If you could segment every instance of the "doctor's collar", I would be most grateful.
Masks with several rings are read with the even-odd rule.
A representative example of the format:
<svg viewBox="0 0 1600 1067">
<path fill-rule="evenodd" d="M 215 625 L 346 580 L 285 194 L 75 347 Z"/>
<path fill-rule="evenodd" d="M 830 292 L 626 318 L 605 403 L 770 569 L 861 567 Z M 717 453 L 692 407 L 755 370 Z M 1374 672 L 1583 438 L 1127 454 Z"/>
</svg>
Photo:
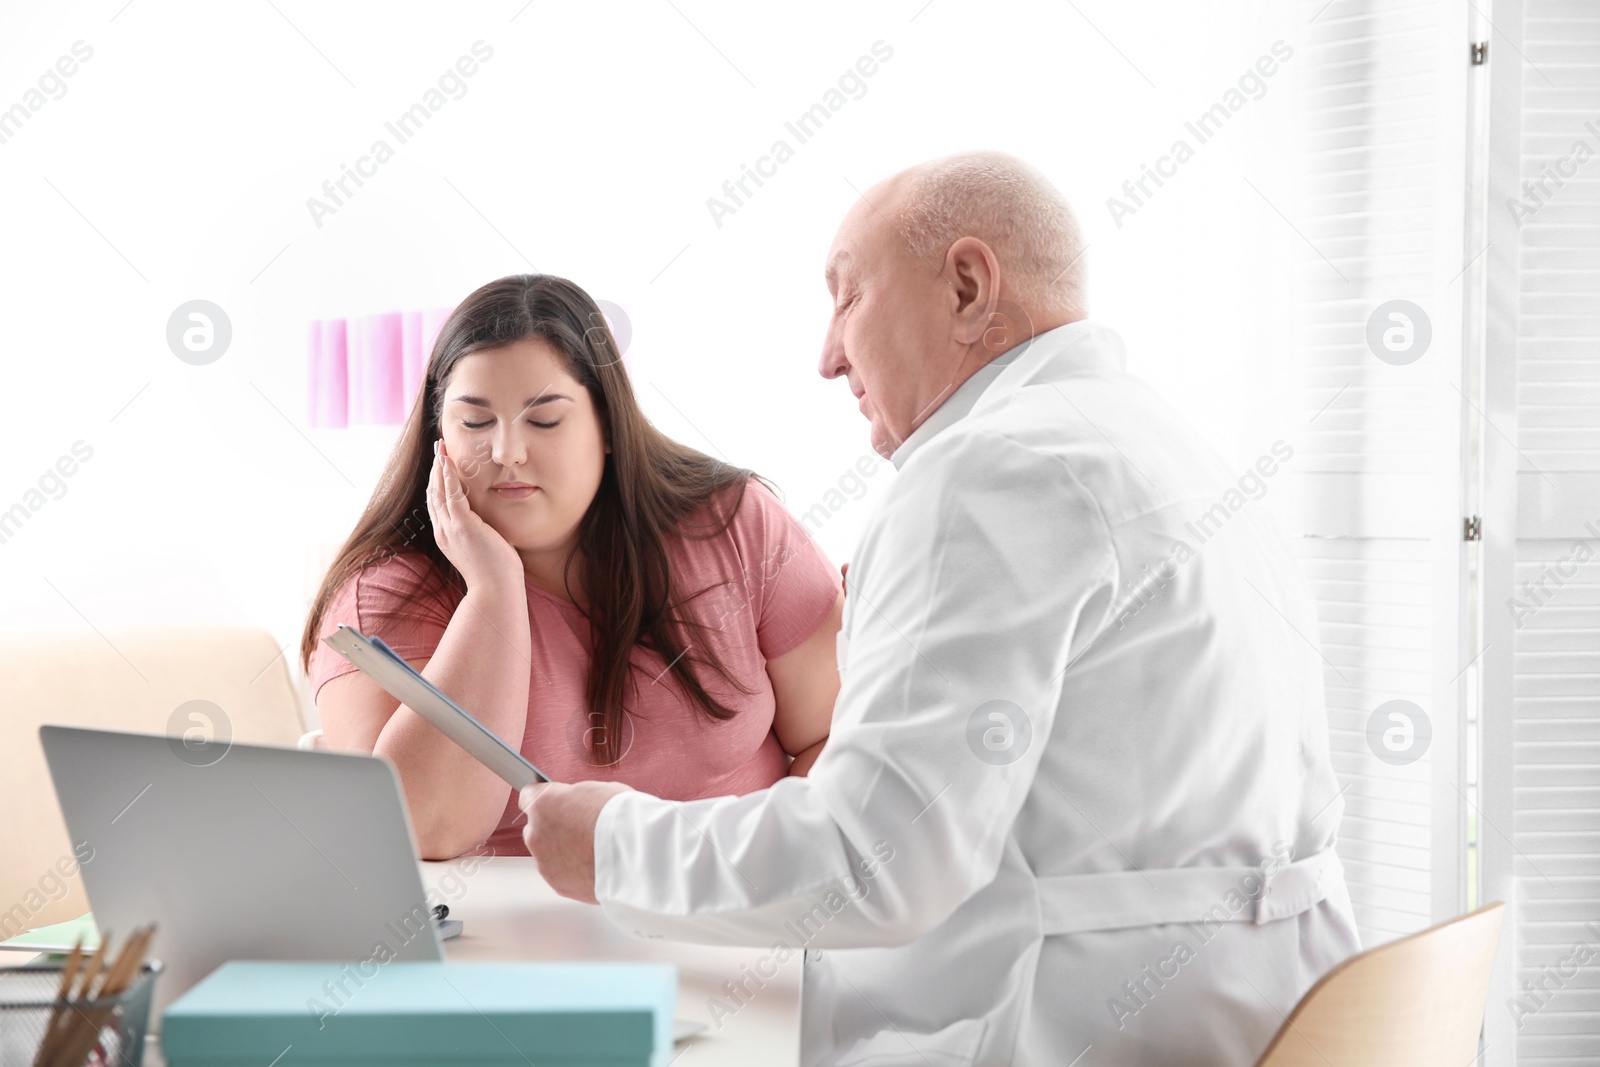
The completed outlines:
<svg viewBox="0 0 1600 1067">
<path fill-rule="evenodd" d="M 888 458 L 898 471 L 917 448 L 971 411 L 986 392 L 999 380 L 1021 383 L 1031 377 L 1041 363 L 1087 335 L 1106 334 L 1116 343 L 1108 346 L 1119 370 L 1125 361 L 1120 341 L 1116 335 L 1085 318 L 1044 331 L 1004 352 L 976 372 L 954 391 L 905 438 Z"/>
</svg>

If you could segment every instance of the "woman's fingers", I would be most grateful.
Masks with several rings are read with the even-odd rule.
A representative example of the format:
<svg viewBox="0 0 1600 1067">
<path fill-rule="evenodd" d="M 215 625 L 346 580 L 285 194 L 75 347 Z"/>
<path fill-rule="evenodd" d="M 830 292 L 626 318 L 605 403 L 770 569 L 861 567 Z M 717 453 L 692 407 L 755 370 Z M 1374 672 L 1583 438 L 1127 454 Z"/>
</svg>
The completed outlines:
<svg viewBox="0 0 1600 1067">
<path fill-rule="evenodd" d="M 459 472 L 455 466 L 453 460 L 441 449 L 441 462 L 444 475 L 444 489 L 446 498 L 451 507 L 453 513 L 456 507 L 466 502 L 466 493 L 460 479 Z"/>
<path fill-rule="evenodd" d="M 449 538 L 447 528 L 451 518 L 448 499 L 444 484 L 443 460 L 440 454 L 440 445 L 436 440 L 434 459 L 430 473 L 427 489 L 427 500 L 436 540 L 448 544 Z"/>
</svg>

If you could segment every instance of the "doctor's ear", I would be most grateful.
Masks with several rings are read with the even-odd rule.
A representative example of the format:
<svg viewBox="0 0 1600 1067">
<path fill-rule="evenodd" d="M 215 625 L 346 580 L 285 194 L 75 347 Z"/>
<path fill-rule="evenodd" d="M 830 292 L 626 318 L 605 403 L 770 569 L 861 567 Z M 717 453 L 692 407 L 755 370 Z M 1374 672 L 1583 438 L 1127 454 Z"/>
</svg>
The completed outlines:
<svg viewBox="0 0 1600 1067">
<path fill-rule="evenodd" d="M 968 345 L 983 343 L 988 347 L 986 336 L 993 325 L 993 314 L 1000 305 L 1000 266 L 993 250 L 979 238 L 968 236 L 955 240 L 947 253 L 943 275 L 948 284 L 944 289 L 943 297 L 948 303 L 955 339 L 960 343 Z"/>
</svg>

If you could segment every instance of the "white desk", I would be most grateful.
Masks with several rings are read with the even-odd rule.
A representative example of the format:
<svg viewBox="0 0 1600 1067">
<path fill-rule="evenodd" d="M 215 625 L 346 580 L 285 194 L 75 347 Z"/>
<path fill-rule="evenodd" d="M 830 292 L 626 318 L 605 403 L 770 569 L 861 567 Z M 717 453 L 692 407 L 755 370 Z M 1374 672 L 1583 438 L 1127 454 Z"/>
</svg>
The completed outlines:
<svg viewBox="0 0 1600 1067">
<path fill-rule="evenodd" d="M 633 937 L 616 928 L 599 908 L 560 897 L 540 876 L 531 856 L 493 856 L 473 862 L 451 861 L 422 864 L 422 884 L 450 907 L 450 917 L 461 920 L 461 935 L 444 942 L 447 960 L 569 960 L 674 962 L 678 969 L 678 1018 L 704 1022 L 706 1030 L 679 1043 L 671 1067 L 789 1067 L 800 1062 L 800 955 L 797 951 L 765 984 L 744 1000 L 742 1008 L 723 989 L 723 982 L 738 981 L 744 966 L 753 966 L 767 949 L 731 949 Z M 736 1011 L 717 1022 L 707 1008 L 708 997 L 717 997 Z M 166 1067 L 153 1037 L 144 1057 L 147 1067 Z M 16 951 L 6 963 L 20 964 L 35 957 Z"/>
<path fill-rule="evenodd" d="M 726 948 L 637 938 L 615 927 L 598 908 L 559 897 L 538 874 L 531 857 L 489 857 L 462 871 L 462 861 L 421 863 L 425 886 L 450 907 L 450 917 L 463 920 L 463 934 L 444 942 L 448 960 L 635 961 L 670 962 L 678 966 L 680 980 L 677 1016 L 707 1024 L 707 1030 L 680 1043 L 672 1067 L 779 1067 L 798 1064 L 798 1010 L 802 963 L 799 951 L 780 967 L 777 975 L 747 997 L 742 1008 L 725 993 L 724 982 L 740 980 L 742 967 L 753 967 L 769 948 Z M 715 995 L 736 1012 L 714 1021 L 706 1002 Z M 455 881 L 446 881 L 455 870 Z"/>
<path fill-rule="evenodd" d="M 677 1017 L 705 1023 L 707 1030 L 678 1044 L 671 1067 L 787 1067 L 798 1063 L 798 1011 L 802 961 L 798 952 L 779 968 L 778 974 L 746 998 L 742 1008 L 727 996 L 723 983 L 742 978 L 741 969 L 768 953 L 766 948 L 725 948 L 636 938 L 616 928 L 598 908 L 559 897 L 538 874 L 531 857 L 490 857 L 465 866 L 460 861 L 421 863 L 424 886 L 450 907 L 450 917 L 463 920 L 463 934 L 445 941 L 447 960 L 630 961 L 670 962 L 677 965 L 680 979 Z M 715 1022 L 706 1004 L 715 995 L 737 1011 Z M 17 966 L 37 957 L 27 952 L 0 952 L 0 965 Z M 147 1067 L 166 1067 L 153 1037 L 144 1060 Z"/>
</svg>

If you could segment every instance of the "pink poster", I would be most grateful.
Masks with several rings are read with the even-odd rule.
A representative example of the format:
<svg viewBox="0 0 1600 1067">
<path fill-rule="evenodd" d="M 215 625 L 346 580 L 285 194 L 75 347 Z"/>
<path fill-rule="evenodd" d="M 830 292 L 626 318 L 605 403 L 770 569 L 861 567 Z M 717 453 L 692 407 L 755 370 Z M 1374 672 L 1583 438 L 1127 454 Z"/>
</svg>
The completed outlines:
<svg viewBox="0 0 1600 1067">
<path fill-rule="evenodd" d="M 314 320 L 308 325 L 309 373 L 308 391 L 309 423 L 312 427 L 342 429 L 348 425 L 348 378 L 346 322 L 342 319 Z"/>
<path fill-rule="evenodd" d="M 351 425 L 392 425 L 400 423 L 403 417 L 402 316 L 400 311 L 355 317 L 349 320 L 350 420 Z"/>
<path fill-rule="evenodd" d="M 308 325 L 308 405 L 310 426 L 321 428 L 345 428 L 352 425 L 402 425 L 424 388 L 426 371 L 438 333 L 454 309 L 445 307 L 312 321 Z"/>
</svg>

